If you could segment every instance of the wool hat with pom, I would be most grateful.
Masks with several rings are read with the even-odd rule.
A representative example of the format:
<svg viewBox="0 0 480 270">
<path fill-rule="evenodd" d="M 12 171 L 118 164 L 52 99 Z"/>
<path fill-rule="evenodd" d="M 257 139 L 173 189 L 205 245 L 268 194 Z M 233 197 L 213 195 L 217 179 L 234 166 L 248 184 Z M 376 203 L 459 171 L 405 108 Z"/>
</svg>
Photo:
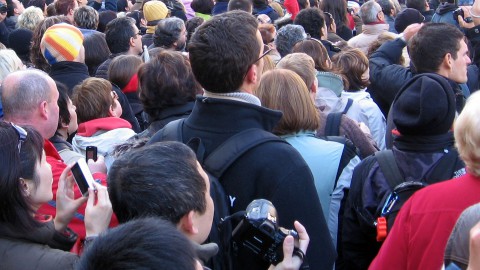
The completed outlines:
<svg viewBox="0 0 480 270">
<path fill-rule="evenodd" d="M 52 65 L 59 62 L 66 61 L 73 61 L 79 54 L 82 48 L 83 44 L 83 35 L 79 29 L 69 24 L 65 23 L 59 23 L 61 24 L 56 24 L 48 28 L 45 32 L 43 36 L 40 44 L 40 48 L 43 55 L 49 64 Z"/>
</svg>

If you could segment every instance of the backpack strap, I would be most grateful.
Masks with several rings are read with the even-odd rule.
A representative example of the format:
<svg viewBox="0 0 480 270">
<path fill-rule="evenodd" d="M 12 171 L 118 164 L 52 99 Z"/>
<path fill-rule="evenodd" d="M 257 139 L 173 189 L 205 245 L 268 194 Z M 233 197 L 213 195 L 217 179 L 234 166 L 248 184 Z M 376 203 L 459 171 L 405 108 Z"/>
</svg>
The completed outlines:
<svg viewBox="0 0 480 270">
<path fill-rule="evenodd" d="M 458 166 L 459 160 L 459 155 L 457 150 L 452 146 L 445 155 L 440 159 L 435 167 L 432 171 L 427 180 L 428 183 L 431 184 L 448 179 L 453 178 L 455 170 Z"/>
<path fill-rule="evenodd" d="M 405 181 L 396 162 L 393 154 L 392 150 L 385 150 L 383 151 L 379 151 L 374 154 L 379 164 L 381 170 L 385 176 L 387 182 L 392 190 L 397 186 Z"/>
<path fill-rule="evenodd" d="M 338 112 L 334 113 L 329 113 L 327 116 L 325 130 L 325 136 L 337 136 L 339 135 L 339 131 L 341 120 L 341 118 L 343 114 L 343 112 Z"/>
<path fill-rule="evenodd" d="M 203 165 L 208 172 L 219 179 L 221 176 L 232 163 L 247 151 L 261 144 L 268 142 L 278 142 L 287 143 L 286 141 L 277 136 L 276 136 L 269 132 L 256 128 L 252 128 L 235 134 L 219 146 L 204 160 Z"/>
<path fill-rule="evenodd" d="M 161 132 L 162 132 L 162 136 L 160 141 L 176 141 L 183 142 L 183 136 L 182 132 L 185 119 L 183 117 L 182 119 L 178 119 L 170 122 L 165 125 Z"/>
<path fill-rule="evenodd" d="M 341 112 L 329 113 L 327 116 L 325 130 L 325 136 L 339 136 L 340 132 L 341 118 L 343 114 L 346 114 L 352 105 L 353 104 L 353 100 L 349 98 L 345 107 L 343 111 Z"/>
<path fill-rule="evenodd" d="M 345 168 L 350 162 L 354 157 L 359 155 L 357 147 L 348 139 L 342 136 L 315 136 L 318 138 L 327 141 L 331 141 L 339 143 L 344 145 L 336 176 L 334 185 L 334 189 L 337 185 L 338 179 Z"/>
<path fill-rule="evenodd" d="M 342 113 L 345 114 L 346 114 L 352 105 L 353 103 L 353 99 L 348 98 L 347 103 Z"/>
</svg>

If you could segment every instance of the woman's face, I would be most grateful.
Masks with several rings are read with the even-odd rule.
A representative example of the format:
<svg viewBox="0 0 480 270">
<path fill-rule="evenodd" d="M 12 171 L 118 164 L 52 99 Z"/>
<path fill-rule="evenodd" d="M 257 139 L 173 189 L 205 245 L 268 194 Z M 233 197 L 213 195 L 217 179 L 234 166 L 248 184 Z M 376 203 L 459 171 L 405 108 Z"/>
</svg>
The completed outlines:
<svg viewBox="0 0 480 270">
<path fill-rule="evenodd" d="M 70 116 L 70 121 L 68 127 L 68 134 L 72 134 L 77 131 L 78 127 L 77 116 L 76 112 L 76 108 L 73 104 L 71 100 L 72 99 L 68 99 L 68 109 Z"/>
<path fill-rule="evenodd" d="M 50 164 L 48 164 L 46 160 L 46 156 L 44 151 L 42 151 L 42 156 L 40 162 L 37 162 L 35 170 L 38 177 L 38 182 L 36 186 L 32 180 L 26 180 L 29 187 L 29 198 L 35 208 L 39 207 L 43 204 L 53 199 L 52 185 L 53 181 L 53 177 Z"/>
</svg>

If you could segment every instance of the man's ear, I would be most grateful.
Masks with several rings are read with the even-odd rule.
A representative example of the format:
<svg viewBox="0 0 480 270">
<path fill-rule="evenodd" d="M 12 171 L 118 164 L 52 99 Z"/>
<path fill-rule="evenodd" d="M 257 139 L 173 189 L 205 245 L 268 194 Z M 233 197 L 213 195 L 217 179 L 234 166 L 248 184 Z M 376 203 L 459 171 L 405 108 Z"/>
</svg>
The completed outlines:
<svg viewBox="0 0 480 270">
<path fill-rule="evenodd" d="M 443 63 L 448 70 L 451 70 L 452 69 L 453 61 L 454 60 L 451 54 L 449 53 L 448 53 L 444 56 Z"/>
<path fill-rule="evenodd" d="M 42 118 L 44 119 L 48 119 L 49 114 L 48 109 L 48 102 L 46 101 L 42 101 L 39 106 L 38 109 L 39 113 L 41 117 Z"/>
<path fill-rule="evenodd" d="M 73 16 L 74 12 L 73 8 L 72 10 L 71 8 L 68 13 L 69 15 Z"/>
<path fill-rule="evenodd" d="M 245 78 L 249 83 L 253 83 L 256 84 L 260 79 L 258 76 L 258 66 L 254 64 L 250 66 L 246 74 Z"/>
<path fill-rule="evenodd" d="M 194 221 L 195 213 L 192 209 L 191 211 L 186 214 L 182 217 L 177 225 L 178 229 L 180 230 L 187 235 L 195 235 L 199 232 L 197 227 L 196 226 Z"/>
</svg>

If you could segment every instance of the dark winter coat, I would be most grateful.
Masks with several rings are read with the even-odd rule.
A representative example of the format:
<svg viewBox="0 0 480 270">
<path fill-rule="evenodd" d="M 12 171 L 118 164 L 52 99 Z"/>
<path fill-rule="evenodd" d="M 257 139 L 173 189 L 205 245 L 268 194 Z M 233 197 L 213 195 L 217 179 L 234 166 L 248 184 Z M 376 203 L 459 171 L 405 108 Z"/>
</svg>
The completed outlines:
<svg viewBox="0 0 480 270">
<path fill-rule="evenodd" d="M 88 68 L 84 63 L 68 61 L 62 61 L 51 65 L 51 70 L 50 68 L 49 76 L 56 81 L 60 82 L 66 85 L 68 89 L 71 95 L 75 86 L 80 84 L 84 80 L 90 77 L 88 70 Z"/>
<path fill-rule="evenodd" d="M 362 161 L 354 170 L 349 194 L 345 208 L 342 236 L 343 246 L 343 260 L 346 269 L 367 269 L 381 247 L 381 243 L 376 241 L 376 228 L 373 222 L 381 210 L 383 201 L 386 195 L 392 191 L 381 169 L 375 156 L 370 156 Z M 394 157 L 401 172 L 406 181 L 419 181 L 424 182 L 429 179 L 438 161 L 449 151 L 455 146 L 452 132 L 447 134 L 430 137 L 400 137 L 396 139 L 393 150 Z M 450 175 L 442 180 L 447 180 L 465 172 L 463 163 L 458 157 Z"/>
<path fill-rule="evenodd" d="M 310 269 L 332 269 L 336 255 L 322 211 L 311 173 L 306 163 L 298 152 L 290 145 L 278 142 L 267 142 L 248 151 L 234 162 L 225 172 L 220 181 L 230 199 L 232 213 L 246 209 L 247 205 L 254 199 L 263 198 L 272 202 L 277 211 L 279 225 L 286 228 L 293 228 L 293 222 L 298 219 L 306 228 L 310 237 L 310 243 L 306 254 L 310 265 Z M 205 157 L 221 144 L 232 136 L 247 129 L 255 128 L 271 131 L 281 118 L 281 112 L 268 109 L 252 104 L 239 101 L 202 97 L 198 97 L 194 109 L 188 118 L 184 121 L 183 134 L 184 143 L 196 136 L 201 139 L 205 148 Z M 249 253 L 239 254 L 238 259 L 234 264 L 236 269 L 263 270 L 269 268 L 267 263 Z M 159 140 L 154 136 L 150 142 L 155 142 Z"/>
</svg>

